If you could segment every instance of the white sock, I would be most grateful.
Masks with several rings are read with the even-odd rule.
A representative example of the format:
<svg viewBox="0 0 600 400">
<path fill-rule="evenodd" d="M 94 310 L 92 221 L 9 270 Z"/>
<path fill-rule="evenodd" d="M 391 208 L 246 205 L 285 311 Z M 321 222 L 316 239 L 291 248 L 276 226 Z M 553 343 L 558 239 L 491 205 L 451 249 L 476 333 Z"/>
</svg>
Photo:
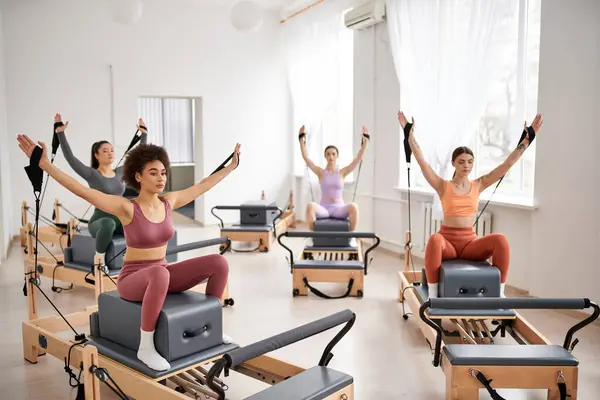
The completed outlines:
<svg viewBox="0 0 600 400">
<path fill-rule="evenodd" d="M 101 265 L 104 265 L 105 261 L 105 253 L 101 253 L 97 252 L 95 254 L 95 259 L 99 256 L 101 259 Z"/>
<path fill-rule="evenodd" d="M 428 292 L 429 298 L 437 298 L 438 296 L 438 283 L 428 283 Z"/>
<path fill-rule="evenodd" d="M 505 283 L 501 283 L 500 286 L 500 296 L 501 298 L 505 298 L 504 289 L 505 291 Z"/>
<path fill-rule="evenodd" d="M 140 340 L 140 344 L 139 349 L 137 355 L 138 359 L 148 366 L 150 368 L 157 371 L 162 371 L 169 370 L 171 367 L 169 363 L 156 351 L 154 343 L 154 331 L 148 332 L 144 331 L 140 329 L 141 335 Z"/>
<path fill-rule="evenodd" d="M 233 342 L 232 338 L 225 334 L 223 334 L 222 337 L 223 343 L 226 344 L 231 344 Z"/>
</svg>

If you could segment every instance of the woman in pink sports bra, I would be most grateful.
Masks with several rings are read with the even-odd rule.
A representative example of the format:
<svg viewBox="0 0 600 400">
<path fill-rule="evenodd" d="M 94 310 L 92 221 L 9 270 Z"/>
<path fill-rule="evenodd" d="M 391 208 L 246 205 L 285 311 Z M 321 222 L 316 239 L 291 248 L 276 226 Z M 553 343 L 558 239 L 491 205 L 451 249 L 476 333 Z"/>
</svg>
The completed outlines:
<svg viewBox="0 0 600 400">
<path fill-rule="evenodd" d="M 38 165 L 64 187 L 101 210 L 117 217 L 123 225 L 127 246 L 122 269 L 117 282 L 117 289 L 121 297 L 127 300 L 142 302 L 141 337 L 137 357 L 150 368 L 159 371 L 170 370 L 170 365 L 156 350 L 154 344 L 154 330 L 167 293 L 175 293 L 188 290 L 208 278 L 206 294 L 221 298 L 228 278 L 228 264 L 225 258 L 218 254 L 199 257 L 168 265 L 165 258 L 168 240 L 174 235 L 171 211 L 189 203 L 209 190 L 229 174 L 238 165 L 240 145 L 236 145 L 231 163 L 219 171 L 186 189 L 159 196 L 165 188 L 170 163 L 166 150 L 162 147 L 150 144 L 140 145 L 129 152 L 124 162 L 123 181 L 140 192 L 135 200 L 107 194 L 83 185 L 48 161 L 46 146 L 40 142 L 44 153 Z M 28 136 L 18 135 L 19 146 L 30 158 L 36 145 Z M 230 343 L 232 339 L 223 335 L 223 343 Z"/>
<path fill-rule="evenodd" d="M 314 229 L 314 222 L 318 219 L 324 219 L 328 218 L 339 219 L 348 219 L 350 223 L 350 231 L 354 231 L 358 223 L 358 206 L 354 203 L 345 204 L 342 197 L 342 193 L 344 185 L 344 180 L 347 175 L 354 171 L 362 160 L 370 138 L 367 128 L 363 126 L 362 131 L 363 140 L 362 145 L 357 155 L 349 165 L 340 169 L 337 165 L 337 161 L 339 153 L 337 147 L 330 145 L 325 148 L 324 154 L 328 164 L 323 168 L 316 166 L 312 160 L 308 157 L 305 140 L 301 140 L 305 137 L 305 127 L 301 126 L 299 133 L 299 137 L 302 156 L 307 165 L 319 179 L 322 194 L 320 203 L 310 202 L 307 207 L 306 214 L 306 219 L 310 230 Z"/>
</svg>

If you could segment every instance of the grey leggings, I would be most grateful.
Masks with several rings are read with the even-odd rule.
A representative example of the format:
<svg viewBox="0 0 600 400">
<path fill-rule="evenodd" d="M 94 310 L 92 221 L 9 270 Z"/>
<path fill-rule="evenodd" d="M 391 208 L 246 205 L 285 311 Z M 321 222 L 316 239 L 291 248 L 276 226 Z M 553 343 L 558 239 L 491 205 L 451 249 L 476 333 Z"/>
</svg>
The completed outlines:
<svg viewBox="0 0 600 400">
<path fill-rule="evenodd" d="M 90 233 L 96 240 L 96 252 L 101 253 L 105 253 L 107 250 L 115 234 L 123 235 L 123 228 L 117 217 L 104 213 L 100 210 L 96 210 L 93 215 L 88 225 L 88 229 Z"/>
</svg>

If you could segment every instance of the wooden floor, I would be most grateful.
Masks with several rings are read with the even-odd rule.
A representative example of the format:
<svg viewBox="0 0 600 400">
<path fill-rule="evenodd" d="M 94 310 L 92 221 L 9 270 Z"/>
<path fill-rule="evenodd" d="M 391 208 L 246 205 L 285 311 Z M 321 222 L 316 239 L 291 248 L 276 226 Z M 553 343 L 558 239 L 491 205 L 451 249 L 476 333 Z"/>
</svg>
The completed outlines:
<svg viewBox="0 0 600 400">
<path fill-rule="evenodd" d="M 365 280 L 364 299 L 323 300 L 314 296 L 293 298 L 290 273 L 286 258 L 287 252 L 276 243 L 269 253 L 230 253 L 226 255 L 230 264 L 230 296 L 235 299 L 235 307 L 224 309 L 224 329 L 238 344 L 247 344 L 346 308 L 353 310 L 357 315 L 356 325 L 335 348 L 330 366 L 354 376 L 356 400 L 412 399 L 444 399 L 444 376 L 441 370 L 432 366 L 430 350 L 414 322 L 415 315 L 405 322 L 402 318 L 401 305 L 397 300 L 398 283 L 397 272 L 404 260 L 381 251 L 375 252 L 373 263 Z M 15 243 L 8 260 L 0 266 L 0 329 L 3 339 L 0 343 L 0 399 L 21 400 L 74 399 L 76 394 L 69 384 L 63 361 L 49 356 L 41 357 L 37 365 L 31 365 L 23 359 L 21 341 L 21 321 L 27 317 L 26 299 L 23 295 L 23 255 Z M 598 399 L 600 391 L 600 325 L 592 325 L 575 335 L 581 340 L 573 353 L 580 359 L 579 399 Z M 337 333 L 336 329 L 276 351 L 272 355 L 303 367 L 315 366 L 327 342 Z M 525 317 L 554 343 L 562 344 L 566 332 L 578 319 L 557 312 L 538 310 L 523 310 Z M 42 287 L 63 313 L 79 311 L 93 303 L 93 290 L 76 289 L 58 294 L 50 291 L 50 280 L 43 278 Z M 183 216 L 174 214 L 180 244 L 219 236 L 218 228 L 202 228 Z M 265 384 L 233 373 L 225 380 L 229 386 L 228 399 L 241 399 L 265 388 Z M 510 400 L 528 400 L 547 399 L 543 391 L 498 390 L 500 394 Z M 39 296 L 40 316 L 56 314 L 46 300 Z M 180 254 L 180 260 L 217 251 L 217 247 Z M 318 285 L 321 290 L 336 294 L 345 292 L 345 286 Z M 107 387 L 102 389 L 102 399 L 118 399 Z M 303 247 L 303 239 L 287 239 L 297 251 Z M 482 389 L 480 399 L 489 399 L 487 392 Z"/>
</svg>

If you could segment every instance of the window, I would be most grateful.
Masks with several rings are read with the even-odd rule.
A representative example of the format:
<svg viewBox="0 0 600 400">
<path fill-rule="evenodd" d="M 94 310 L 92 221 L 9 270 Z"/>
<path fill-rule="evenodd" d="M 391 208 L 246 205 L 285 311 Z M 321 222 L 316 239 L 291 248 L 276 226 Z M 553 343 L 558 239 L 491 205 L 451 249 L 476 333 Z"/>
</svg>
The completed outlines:
<svg viewBox="0 0 600 400">
<path fill-rule="evenodd" d="M 299 127 L 305 124 L 307 131 L 307 147 L 309 156 L 317 165 L 325 166 L 324 150 L 327 145 L 335 145 L 339 150 L 338 166 L 341 168 L 349 164 L 355 156 L 353 141 L 360 135 L 360 130 L 353 129 L 354 32 L 344 27 L 339 21 L 331 31 L 305 25 L 307 35 L 297 34 L 288 45 L 295 56 L 289 68 L 290 89 L 292 93 L 293 115 L 293 124 L 296 139 Z M 302 158 L 298 142 L 294 140 L 294 171 L 296 176 L 306 176 L 306 164 Z M 350 183 L 353 179 L 353 173 L 345 179 Z M 310 180 L 315 178 L 310 172 Z"/>
<path fill-rule="evenodd" d="M 499 36 L 501 43 L 498 51 L 491 55 L 498 68 L 492 80 L 489 96 L 485 100 L 485 106 L 477 127 L 472 133 L 470 142 L 465 144 L 474 150 L 476 157 L 471 179 L 487 173 L 503 162 L 510 153 L 515 149 L 525 121 L 530 125 L 537 112 L 541 0 L 500 0 L 510 6 L 500 24 Z M 529 201 L 533 200 L 535 160 L 535 141 L 516 165 L 515 163 L 498 188 L 495 195 L 510 201 Z M 411 170 L 411 187 L 430 189 L 414 159 Z M 401 147 L 400 186 L 406 188 L 406 165 Z M 491 194 L 493 188 L 486 191 L 486 196 Z M 422 139 L 417 135 L 417 139 L 421 144 Z"/>
<path fill-rule="evenodd" d="M 195 100 L 190 98 L 139 98 L 138 103 L 138 112 L 140 116 L 146 124 L 148 129 L 148 143 L 150 143 L 162 146 L 167 150 L 171 164 L 177 164 L 194 163 L 194 148 L 195 140 L 194 136 L 195 128 Z"/>
</svg>

